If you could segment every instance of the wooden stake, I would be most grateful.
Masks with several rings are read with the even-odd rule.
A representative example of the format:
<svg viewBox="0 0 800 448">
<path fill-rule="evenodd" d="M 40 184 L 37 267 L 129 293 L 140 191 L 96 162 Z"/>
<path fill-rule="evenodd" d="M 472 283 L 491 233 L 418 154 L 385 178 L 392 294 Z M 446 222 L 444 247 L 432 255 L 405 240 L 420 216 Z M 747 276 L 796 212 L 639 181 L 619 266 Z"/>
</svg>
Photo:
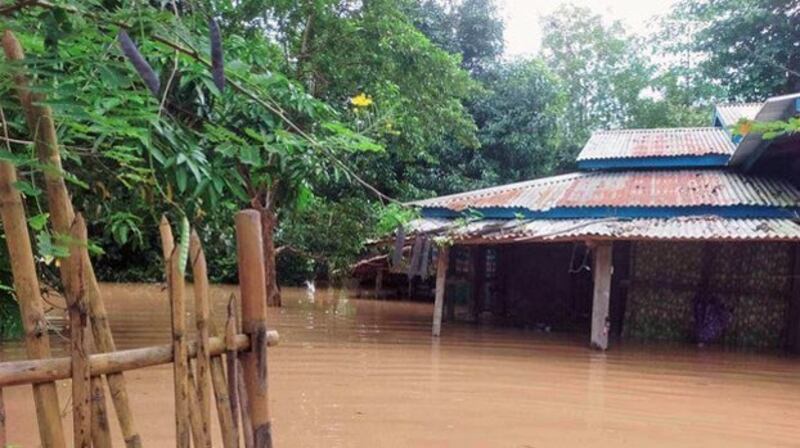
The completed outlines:
<svg viewBox="0 0 800 448">
<path fill-rule="evenodd" d="M 192 431 L 191 431 L 194 448 L 211 448 L 210 433 L 210 428 L 206 423 L 202 421 L 202 411 L 200 407 L 198 394 L 194 393 L 188 393 L 188 400 L 189 415 Z M 196 384 L 196 379 L 191 368 L 187 369 L 189 388 Z"/>
<path fill-rule="evenodd" d="M 89 353 L 88 323 L 87 310 L 84 298 L 84 287 L 82 263 L 83 245 L 87 245 L 87 235 L 86 226 L 82 217 L 79 213 L 75 218 L 70 233 L 71 240 L 69 258 L 64 263 L 66 275 L 65 292 L 70 321 L 72 382 L 73 435 L 75 448 L 91 448 L 91 407 L 90 403 L 91 393 L 91 382 L 90 367 L 88 359 Z"/>
<path fill-rule="evenodd" d="M 181 271 L 178 249 L 174 244 L 171 229 L 166 218 L 162 217 L 161 225 L 162 249 L 165 256 L 169 297 L 171 308 L 171 321 L 173 348 L 173 361 L 176 427 L 176 447 L 181 448 L 188 448 L 190 444 L 189 387 L 188 357 L 186 339 L 185 316 L 185 288 L 184 277 Z"/>
<path fill-rule="evenodd" d="M 210 354 L 208 345 L 209 337 L 209 320 L 210 316 L 209 293 L 209 286 L 206 262 L 201 243 L 198 234 L 193 230 L 190 242 L 190 259 L 192 263 L 194 296 L 195 300 L 195 319 L 196 323 L 198 352 L 196 360 L 196 382 L 198 402 L 200 409 L 201 419 L 205 427 L 209 427 L 210 423 L 211 393 L 210 362 Z"/>
<path fill-rule="evenodd" d="M 247 388 L 245 387 L 244 376 L 241 367 L 241 362 L 237 358 L 236 363 L 240 367 L 236 369 L 236 388 L 238 389 L 239 397 L 239 409 L 242 415 L 242 439 L 244 439 L 244 448 L 253 448 L 255 445 L 255 434 L 253 434 L 253 422 L 250 418 L 250 413 L 246 411 L 250 408 L 250 401 L 247 397 Z"/>
<path fill-rule="evenodd" d="M 591 335 L 591 346 L 596 349 L 602 350 L 606 350 L 608 346 L 608 336 L 610 329 L 609 309 L 611 278 L 612 274 L 612 245 L 608 243 L 596 245 L 595 251 L 594 274 L 594 291 L 592 312 Z"/>
<path fill-rule="evenodd" d="M 246 210 L 238 213 L 235 218 L 241 299 L 243 332 L 251 336 L 252 349 L 241 356 L 243 375 L 249 403 L 248 409 L 252 424 L 255 448 L 272 447 L 271 422 L 269 408 L 267 360 L 267 347 L 266 304 L 264 299 L 266 295 L 266 285 L 264 273 L 264 258 L 260 217 L 257 210 Z"/>
<path fill-rule="evenodd" d="M 245 448 L 253 448 L 255 444 L 252 421 L 248 412 L 249 406 L 249 400 L 247 394 L 242 368 L 236 368 L 236 385 L 239 398 L 242 426 L 242 430 Z M 240 366 L 240 362 L 237 358 L 236 362 L 237 366 Z"/>
<path fill-rule="evenodd" d="M 44 171 L 48 207 L 54 232 L 64 235 L 68 233 L 74 217 L 73 207 L 61 172 L 63 172 L 55 127 L 49 107 L 34 103 L 44 101 L 44 96 L 34 96 L 29 87 L 27 78 L 24 73 L 19 72 L 13 77 L 18 96 L 24 110 L 29 131 L 33 135 L 37 155 L 41 163 L 48 165 L 50 169 Z M 112 352 L 116 349 L 107 318 L 107 314 L 102 297 L 87 250 L 84 248 L 83 272 L 92 331 L 96 348 L 103 352 Z M 135 428 L 124 378 L 120 372 L 107 378 L 109 388 L 116 411 L 125 443 L 128 448 L 141 448 L 141 439 Z M 7 59 L 18 62 L 24 60 L 24 53 L 19 42 L 10 30 L 5 30 L 3 37 L 3 47 Z"/>
<path fill-rule="evenodd" d="M 236 435 L 238 445 L 240 403 L 239 398 L 239 394 L 237 385 L 238 371 L 240 367 L 237 359 L 237 353 L 234 349 L 234 337 L 238 331 L 236 312 L 236 298 L 235 294 L 231 294 L 228 302 L 227 311 L 227 316 L 225 328 L 227 379 L 228 394 L 230 398 L 230 409 L 232 417 L 233 429 Z"/>
<path fill-rule="evenodd" d="M 169 278 L 169 260 L 174 248 L 174 239 L 170 223 L 165 215 L 162 215 L 159 225 L 160 236 L 162 244 L 162 253 L 166 267 L 167 267 L 165 278 Z"/>
<path fill-rule="evenodd" d="M 449 248 L 446 246 L 442 246 L 438 248 L 437 271 L 433 322 L 432 335 L 436 337 L 440 336 L 443 310 L 446 281 L 446 277 L 449 261 Z"/>
<path fill-rule="evenodd" d="M 0 162 L 0 211 L 12 270 L 14 289 L 20 308 L 28 357 L 34 359 L 50 358 L 50 349 L 38 279 L 34 261 L 23 203 L 19 191 L 13 186 L 17 180 L 15 168 L 9 162 Z M 33 389 L 42 446 L 46 448 L 62 448 L 66 446 L 61 420 L 59 403 L 55 384 L 51 382 L 34 385 Z"/>
<path fill-rule="evenodd" d="M 238 439 L 238 433 L 232 419 L 230 398 L 226 381 L 223 362 L 221 356 L 215 356 L 211 358 L 211 376 L 214 388 L 217 411 L 222 437 L 224 448 L 238 448 L 239 444 Z"/>
<path fill-rule="evenodd" d="M 91 432 L 93 448 L 111 448 L 112 446 L 109 422 L 108 412 L 105 399 L 103 380 L 101 376 L 94 376 L 91 380 Z"/>
</svg>

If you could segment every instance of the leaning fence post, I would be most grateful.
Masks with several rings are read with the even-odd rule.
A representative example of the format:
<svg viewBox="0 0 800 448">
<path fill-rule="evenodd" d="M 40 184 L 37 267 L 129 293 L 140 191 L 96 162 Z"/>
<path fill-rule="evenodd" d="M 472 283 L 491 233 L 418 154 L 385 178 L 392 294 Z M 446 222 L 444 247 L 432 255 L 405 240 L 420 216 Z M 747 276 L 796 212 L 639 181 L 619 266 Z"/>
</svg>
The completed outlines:
<svg viewBox="0 0 800 448">
<path fill-rule="evenodd" d="M 51 167 L 44 174 L 48 206 L 55 234 L 67 234 L 74 218 L 72 204 L 63 178 L 60 154 L 54 122 L 50 108 L 34 103 L 45 98 L 40 94 L 34 95 L 25 74 L 18 71 L 13 78 L 17 95 L 26 115 L 26 121 L 36 148 L 36 152 L 40 162 Z M 94 339 L 97 348 L 102 352 L 115 352 L 115 346 L 107 318 L 107 314 L 87 251 L 84 248 L 84 278 L 87 287 L 86 294 Z M 141 439 L 135 428 L 125 383 L 122 372 L 107 376 L 108 385 L 124 439 L 127 448 L 141 448 Z M 2 39 L 3 49 L 7 59 L 14 61 L 22 61 L 25 57 L 24 52 L 19 42 L 10 30 L 5 30 Z M 105 399 L 103 389 L 95 387 L 95 395 L 98 402 Z M 96 421 L 92 424 L 108 433 L 106 424 L 104 428 L 102 421 Z M 108 445 L 108 436 L 99 435 L 107 440 L 103 443 Z M 105 405 L 96 404 L 96 408 L 105 408 Z"/>
<path fill-rule="evenodd" d="M 72 383 L 73 436 L 75 448 L 91 448 L 91 378 L 88 358 L 89 354 L 88 319 L 84 295 L 85 288 L 83 276 L 83 246 L 87 240 L 87 232 L 85 223 L 82 216 L 78 213 L 75 217 L 70 230 L 70 247 L 69 256 L 64 264 L 65 272 L 65 293 L 68 309 L 70 325 L 70 351 L 72 375 Z"/>
<path fill-rule="evenodd" d="M 20 193 L 13 185 L 17 180 L 15 167 L 8 162 L 0 162 L 0 210 L 12 271 L 14 290 L 19 303 L 25 336 L 25 340 L 28 357 L 32 359 L 49 358 L 50 348 L 42 301 L 24 208 Z M 55 383 L 50 382 L 32 385 L 42 446 L 46 448 L 62 448 L 66 446 L 64 437 L 59 404 Z"/>
<path fill-rule="evenodd" d="M 269 408 L 267 369 L 266 285 L 264 273 L 264 259 L 260 216 L 257 210 L 246 210 L 237 213 L 235 220 L 236 226 L 237 246 L 242 317 L 242 331 L 250 336 L 252 347 L 250 351 L 244 352 L 241 356 L 244 380 L 249 402 L 249 414 L 252 424 L 255 448 L 272 447 L 271 424 Z"/>
</svg>

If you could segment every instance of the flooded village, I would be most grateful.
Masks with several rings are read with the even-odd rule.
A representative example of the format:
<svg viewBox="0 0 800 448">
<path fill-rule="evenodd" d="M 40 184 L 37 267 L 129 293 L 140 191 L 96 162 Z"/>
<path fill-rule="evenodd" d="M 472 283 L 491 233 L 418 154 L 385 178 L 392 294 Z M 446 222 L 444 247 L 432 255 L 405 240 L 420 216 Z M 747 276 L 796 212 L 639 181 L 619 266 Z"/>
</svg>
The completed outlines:
<svg viewBox="0 0 800 448">
<path fill-rule="evenodd" d="M 794 1 L 674 0 L 650 4 L 625 0 L 559 1 L 470 0 L 90 2 L 0 1 L 0 448 L 221 447 L 788 447 L 800 444 L 800 76 L 800 8 Z"/>
</svg>

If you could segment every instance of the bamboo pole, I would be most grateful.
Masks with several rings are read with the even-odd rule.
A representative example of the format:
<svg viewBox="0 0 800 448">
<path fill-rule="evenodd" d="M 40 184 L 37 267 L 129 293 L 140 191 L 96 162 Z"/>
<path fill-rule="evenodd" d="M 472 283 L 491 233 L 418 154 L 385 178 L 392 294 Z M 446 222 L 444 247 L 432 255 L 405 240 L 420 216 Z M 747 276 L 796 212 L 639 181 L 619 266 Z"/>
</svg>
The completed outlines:
<svg viewBox="0 0 800 448">
<path fill-rule="evenodd" d="M 200 407 L 198 393 L 188 393 L 188 402 L 189 418 L 191 425 L 191 431 L 194 448 L 211 448 L 210 435 L 210 429 L 207 423 L 202 421 L 202 411 Z M 188 386 L 191 388 L 197 381 L 191 368 L 187 369 L 188 377 Z"/>
<path fill-rule="evenodd" d="M 63 172 L 55 128 L 50 108 L 36 103 L 44 99 L 41 95 L 35 96 L 31 93 L 25 73 L 18 72 L 13 78 L 20 102 L 24 109 L 29 130 L 33 135 L 37 154 L 39 161 L 51 167 L 44 174 L 48 205 L 54 232 L 58 234 L 67 234 L 74 218 L 73 207 L 61 173 Z M 107 318 L 107 314 L 103 300 L 87 250 L 84 248 L 84 280 L 86 284 L 86 296 L 94 341 L 97 349 L 102 352 L 113 352 L 116 348 Z M 107 377 L 108 385 L 126 446 L 130 448 L 141 448 L 141 439 L 135 428 L 134 422 L 123 374 L 119 373 Z M 24 52 L 19 42 L 10 30 L 5 30 L 3 37 L 3 47 L 7 59 L 18 62 L 24 60 Z"/>
<path fill-rule="evenodd" d="M 12 270 L 14 290 L 20 307 L 28 357 L 34 359 L 49 358 L 50 349 L 39 286 L 21 194 L 13 186 L 17 179 L 15 169 L 9 162 L 0 162 L 0 211 Z M 33 389 L 42 446 L 46 448 L 61 448 L 66 446 L 61 420 L 59 403 L 55 384 L 51 382 L 34 385 Z"/>
<path fill-rule="evenodd" d="M 91 432 L 93 448 L 111 448 L 112 446 L 109 422 L 108 412 L 105 399 L 103 380 L 102 376 L 93 376 L 91 380 Z"/>
<path fill-rule="evenodd" d="M 215 356 L 211 358 L 211 376 L 214 388 L 214 392 L 217 408 L 217 412 L 221 431 L 223 444 L 223 448 L 238 448 L 239 444 L 238 439 L 238 433 L 234 424 L 231 412 L 230 397 L 228 391 L 225 375 L 223 362 L 221 356 Z"/>
<path fill-rule="evenodd" d="M 72 374 L 72 400 L 74 448 L 91 448 L 91 443 L 91 382 L 90 367 L 88 359 L 89 349 L 87 310 L 84 298 L 84 288 L 82 261 L 83 247 L 87 240 L 87 233 L 85 223 L 82 217 L 79 213 L 75 218 L 70 233 L 71 238 L 69 258 L 63 264 L 65 268 L 65 294 L 68 308 L 70 323 L 70 350 Z"/>
<path fill-rule="evenodd" d="M 211 401 L 210 356 L 208 345 L 209 337 L 209 321 L 210 315 L 209 292 L 209 286 L 206 261 L 201 243 L 198 234 L 193 230 L 190 242 L 190 258 L 192 262 L 193 282 L 195 305 L 195 318 L 197 333 L 197 340 L 198 354 L 196 360 L 196 382 L 198 402 L 204 427 L 209 427 L 211 419 L 210 415 Z"/>
<path fill-rule="evenodd" d="M 171 363 L 173 359 L 173 348 L 172 343 L 144 348 L 123 350 L 110 353 L 93 354 L 89 357 L 90 369 L 94 375 L 108 375 L 124 371 Z M 41 359 L 0 363 L 0 387 L 5 387 L 19 385 L 44 383 L 71 378 L 71 360 L 67 357 Z M 210 353 L 212 357 L 221 355 L 226 352 L 226 344 L 222 338 L 212 337 L 209 341 Z M 236 351 L 250 350 L 251 344 L 249 335 L 238 334 L 234 342 Z M 279 340 L 278 333 L 270 330 L 267 334 L 267 342 L 269 346 L 277 345 Z M 188 357 L 194 357 L 197 353 L 196 344 L 189 344 Z"/>
<path fill-rule="evenodd" d="M 253 448 L 255 445 L 252 420 L 248 411 L 250 405 L 246 389 L 243 373 L 243 369 L 237 367 L 236 372 L 236 385 L 239 398 L 242 426 L 242 430 L 245 448 Z M 237 358 L 236 363 L 239 367 L 240 362 Z"/>
<path fill-rule="evenodd" d="M 190 448 L 190 431 L 188 367 L 185 320 L 185 284 L 178 254 L 178 249 L 175 245 L 170 226 L 166 217 L 162 217 L 160 227 L 162 242 L 162 248 L 165 258 L 169 298 L 171 309 L 171 322 L 174 360 L 173 361 L 175 404 L 176 446 L 180 448 Z"/>
<path fill-rule="evenodd" d="M 252 349 L 241 356 L 243 375 L 249 403 L 248 408 L 253 430 L 255 448 L 272 447 L 271 421 L 270 417 L 267 374 L 266 311 L 266 285 L 264 273 L 264 258 L 260 217 L 257 210 L 246 210 L 237 213 L 235 220 L 236 226 L 237 246 L 242 313 L 242 328 L 244 333 L 251 336 Z"/>
</svg>

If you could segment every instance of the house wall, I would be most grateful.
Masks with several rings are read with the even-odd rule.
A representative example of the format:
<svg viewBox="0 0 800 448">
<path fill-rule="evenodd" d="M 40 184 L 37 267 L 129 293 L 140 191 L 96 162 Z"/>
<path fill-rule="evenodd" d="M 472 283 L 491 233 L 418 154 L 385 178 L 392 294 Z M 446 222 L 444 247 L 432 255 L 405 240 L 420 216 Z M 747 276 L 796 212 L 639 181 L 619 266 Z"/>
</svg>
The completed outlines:
<svg viewBox="0 0 800 448">
<path fill-rule="evenodd" d="M 591 257 L 584 257 L 587 248 L 581 243 L 547 243 L 543 244 L 522 244 L 481 247 L 463 247 L 453 251 L 448 275 L 446 302 L 455 305 L 454 316 L 459 321 L 476 321 L 527 328 L 548 329 L 552 331 L 573 331 L 588 332 L 591 313 L 592 292 L 591 261 Z M 469 272 L 463 268 L 469 264 Z"/>
<path fill-rule="evenodd" d="M 627 339 L 691 342 L 695 340 L 694 300 L 697 295 L 705 295 L 716 298 L 731 312 L 732 317 L 720 341 L 724 345 L 735 347 L 776 348 L 789 345 L 790 329 L 797 326 L 792 303 L 792 295 L 796 245 L 785 243 L 705 243 L 637 242 L 632 244 L 623 334 Z"/>
</svg>

